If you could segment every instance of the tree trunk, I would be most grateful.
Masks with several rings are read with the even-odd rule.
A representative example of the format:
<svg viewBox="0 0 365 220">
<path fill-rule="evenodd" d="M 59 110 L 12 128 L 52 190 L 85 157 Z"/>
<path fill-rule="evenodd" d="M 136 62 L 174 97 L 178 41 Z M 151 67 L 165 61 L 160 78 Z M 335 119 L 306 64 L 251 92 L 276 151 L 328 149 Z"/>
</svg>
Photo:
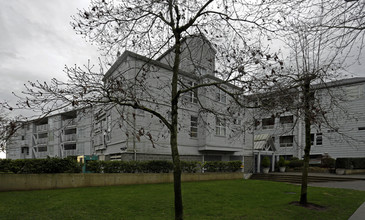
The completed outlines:
<svg viewBox="0 0 365 220">
<path fill-rule="evenodd" d="M 304 156 L 304 160 L 302 174 L 301 192 L 300 199 L 300 204 L 305 205 L 307 204 L 307 193 L 308 175 L 309 159 L 311 147 L 311 112 L 310 97 L 311 99 L 310 92 L 310 80 L 306 79 L 304 83 L 303 90 L 304 107 L 305 135 L 305 143 Z"/>
<path fill-rule="evenodd" d="M 176 220 L 183 220 L 183 206 L 181 188 L 181 167 L 177 141 L 178 129 L 178 100 L 179 96 L 178 91 L 178 76 L 180 60 L 180 36 L 176 36 L 175 53 L 175 57 L 173 69 L 172 86 L 171 112 L 171 121 L 172 119 L 170 131 L 171 132 L 170 137 L 170 145 L 172 153 L 173 165 L 174 169 L 173 173 L 174 177 L 174 182 L 175 216 Z"/>
</svg>

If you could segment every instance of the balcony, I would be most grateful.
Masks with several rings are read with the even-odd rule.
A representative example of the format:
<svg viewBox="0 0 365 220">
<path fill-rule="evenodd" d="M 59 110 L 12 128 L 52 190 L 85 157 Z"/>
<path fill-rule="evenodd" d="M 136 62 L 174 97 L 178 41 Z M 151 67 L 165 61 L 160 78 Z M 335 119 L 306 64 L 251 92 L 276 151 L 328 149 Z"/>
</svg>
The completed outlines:
<svg viewBox="0 0 365 220">
<path fill-rule="evenodd" d="M 262 125 L 262 129 L 274 129 L 274 124 L 270 125 Z"/>
<path fill-rule="evenodd" d="M 44 138 L 38 138 L 37 140 L 37 144 L 40 145 L 44 145 L 48 143 L 48 137 Z"/>
<path fill-rule="evenodd" d="M 72 142 L 76 141 L 76 134 L 67 134 L 62 136 L 64 137 L 62 138 L 63 142 Z"/>
<path fill-rule="evenodd" d="M 280 143 L 280 147 L 293 147 L 293 143 Z"/>
<path fill-rule="evenodd" d="M 48 124 L 44 124 L 40 125 L 37 125 L 36 127 L 36 131 L 39 132 L 43 132 L 48 131 Z"/>
<path fill-rule="evenodd" d="M 63 157 L 73 156 L 77 156 L 85 154 L 84 153 L 84 152 L 83 150 L 75 149 L 73 150 L 63 150 Z"/>
</svg>

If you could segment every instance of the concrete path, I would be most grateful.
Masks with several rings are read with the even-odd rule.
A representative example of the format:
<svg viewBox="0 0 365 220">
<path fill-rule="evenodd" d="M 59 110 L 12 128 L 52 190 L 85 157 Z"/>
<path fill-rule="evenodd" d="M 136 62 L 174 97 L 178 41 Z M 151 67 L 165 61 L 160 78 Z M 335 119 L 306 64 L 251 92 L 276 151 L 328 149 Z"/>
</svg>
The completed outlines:
<svg viewBox="0 0 365 220">
<path fill-rule="evenodd" d="M 307 184 L 310 186 L 322 187 L 335 188 L 339 188 L 352 189 L 356 190 L 365 191 L 365 181 L 350 181 L 346 182 L 329 182 L 311 183 Z M 365 201 L 353 214 L 349 219 L 350 220 L 364 220 L 365 218 Z"/>
</svg>

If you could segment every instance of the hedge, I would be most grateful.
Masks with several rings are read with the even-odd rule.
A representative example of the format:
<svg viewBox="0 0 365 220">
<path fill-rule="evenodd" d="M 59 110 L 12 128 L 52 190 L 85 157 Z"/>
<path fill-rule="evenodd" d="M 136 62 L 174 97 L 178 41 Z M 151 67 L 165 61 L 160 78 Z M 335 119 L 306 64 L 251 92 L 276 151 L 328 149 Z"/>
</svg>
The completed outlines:
<svg viewBox="0 0 365 220">
<path fill-rule="evenodd" d="M 291 168 L 295 168 L 302 167 L 304 162 L 303 160 L 299 160 L 298 158 L 292 158 L 289 162 L 288 166 Z"/>
<path fill-rule="evenodd" d="M 36 173 L 80 173 L 83 164 L 77 163 L 74 158 L 68 158 L 64 159 L 56 158 L 49 158 L 45 159 L 20 159 L 16 160 L 4 159 L 0 160 L 0 172 L 7 173 L 25 174 Z M 86 170 L 95 173 L 168 173 L 173 171 L 173 165 L 172 161 L 156 160 L 150 161 L 88 161 Z M 197 161 L 181 161 L 181 171 L 187 173 L 194 173 L 203 171 L 208 172 L 235 172 L 239 170 L 241 166 L 241 161 L 209 161 L 204 163 Z"/>
<path fill-rule="evenodd" d="M 89 161 L 87 166 L 87 170 L 96 173 L 168 173 L 173 171 L 173 164 L 171 161 L 155 160 L 150 161 Z M 181 168 L 182 172 L 189 173 L 194 173 L 199 172 L 203 169 L 207 172 L 235 172 L 239 170 L 241 166 L 241 161 L 211 161 L 203 163 L 196 161 L 181 161 Z"/>
<path fill-rule="evenodd" d="M 365 158 L 337 158 L 336 161 L 336 168 L 353 169 L 365 169 Z"/>
<path fill-rule="evenodd" d="M 5 159 L 0 160 L 0 172 L 5 173 L 25 174 L 40 173 L 77 173 L 81 172 L 81 164 L 77 163 L 77 161 L 72 158 L 67 158 L 63 159 L 57 158 L 49 158 L 45 159 L 19 159 L 15 160 Z"/>
</svg>

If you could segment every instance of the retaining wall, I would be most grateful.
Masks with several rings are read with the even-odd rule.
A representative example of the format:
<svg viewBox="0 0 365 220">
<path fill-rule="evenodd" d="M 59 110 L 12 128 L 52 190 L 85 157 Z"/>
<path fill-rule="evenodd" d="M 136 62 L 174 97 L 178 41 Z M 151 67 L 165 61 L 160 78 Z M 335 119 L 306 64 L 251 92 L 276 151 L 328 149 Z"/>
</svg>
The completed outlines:
<svg viewBox="0 0 365 220">
<path fill-rule="evenodd" d="M 29 190 L 38 190 L 49 189 L 68 188 L 102 186 L 107 186 L 131 184 L 141 184 L 164 183 L 168 183 L 173 182 L 173 173 L 161 173 L 157 174 L 153 173 L 138 173 L 136 174 L 124 173 L 118 174 L 0 174 L 0 191 Z M 239 179 L 243 178 L 243 173 L 239 172 L 233 173 L 186 173 L 182 174 L 182 181 L 194 181 L 217 180 Z"/>
</svg>

